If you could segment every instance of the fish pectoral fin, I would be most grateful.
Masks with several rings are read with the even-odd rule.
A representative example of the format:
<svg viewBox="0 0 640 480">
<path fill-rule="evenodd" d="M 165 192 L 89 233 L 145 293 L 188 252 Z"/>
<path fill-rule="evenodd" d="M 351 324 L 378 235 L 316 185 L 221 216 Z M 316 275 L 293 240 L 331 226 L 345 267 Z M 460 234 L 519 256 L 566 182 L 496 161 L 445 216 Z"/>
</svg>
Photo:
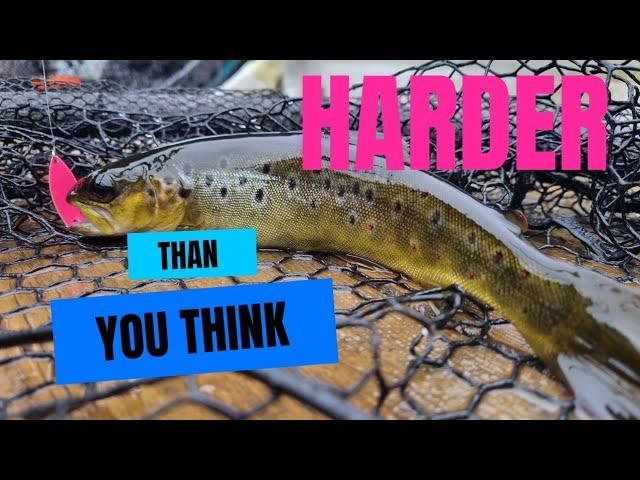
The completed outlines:
<svg viewBox="0 0 640 480">
<path fill-rule="evenodd" d="M 591 415 L 601 419 L 640 419 L 640 386 L 616 369 L 590 354 L 580 354 L 575 356 L 560 355 L 557 362 L 558 368 L 574 392 L 576 405 L 583 409 Z"/>
</svg>

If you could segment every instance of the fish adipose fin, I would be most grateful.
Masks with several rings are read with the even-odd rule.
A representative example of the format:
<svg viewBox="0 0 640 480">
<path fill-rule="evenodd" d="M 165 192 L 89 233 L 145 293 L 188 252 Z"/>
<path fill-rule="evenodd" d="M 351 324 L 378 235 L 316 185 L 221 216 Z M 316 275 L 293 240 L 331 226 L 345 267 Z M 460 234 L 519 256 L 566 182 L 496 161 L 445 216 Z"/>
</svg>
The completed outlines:
<svg viewBox="0 0 640 480">
<path fill-rule="evenodd" d="M 520 210 L 513 209 L 511 210 L 506 210 L 504 213 L 505 218 L 510 222 L 518 227 L 524 234 L 528 229 L 528 221 L 526 215 Z"/>
</svg>

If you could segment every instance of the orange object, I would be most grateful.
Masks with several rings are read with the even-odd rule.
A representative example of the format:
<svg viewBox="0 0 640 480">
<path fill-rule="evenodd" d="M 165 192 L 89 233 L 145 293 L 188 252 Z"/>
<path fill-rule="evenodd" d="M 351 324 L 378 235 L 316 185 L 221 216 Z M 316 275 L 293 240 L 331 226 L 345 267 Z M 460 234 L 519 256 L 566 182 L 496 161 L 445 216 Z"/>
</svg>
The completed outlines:
<svg viewBox="0 0 640 480">
<path fill-rule="evenodd" d="M 48 89 L 53 90 L 64 86 L 69 87 L 76 87 L 80 85 L 80 80 L 78 76 L 64 75 L 52 75 L 47 79 L 47 83 L 46 85 Z M 39 90 L 44 91 L 45 81 L 43 78 L 32 79 L 31 82 L 34 87 Z"/>
</svg>

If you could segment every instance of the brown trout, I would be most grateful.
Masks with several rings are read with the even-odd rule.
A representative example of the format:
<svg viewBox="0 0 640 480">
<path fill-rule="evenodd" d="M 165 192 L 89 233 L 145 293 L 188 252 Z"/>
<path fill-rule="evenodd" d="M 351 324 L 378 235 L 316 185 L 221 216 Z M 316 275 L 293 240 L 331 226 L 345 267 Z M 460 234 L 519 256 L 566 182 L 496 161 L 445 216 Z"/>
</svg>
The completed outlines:
<svg viewBox="0 0 640 480">
<path fill-rule="evenodd" d="M 149 230 L 255 228 L 259 246 L 311 251 L 344 252 L 369 259 L 403 273 L 426 286 L 456 284 L 505 315 L 515 325 L 547 366 L 574 391 L 577 404 L 596 417 L 640 418 L 640 294 L 600 274 L 549 258 L 524 239 L 519 227 L 449 183 L 429 173 L 418 171 L 387 171 L 380 157 L 373 172 L 332 171 L 328 167 L 320 171 L 302 171 L 301 134 L 249 134 L 211 137 L 177 143 L 110 164 L 81 179 L 67 198 L 85 214 L 87 221 L 74 229 L 87 235 L 113 235 Z"/>
</svg>

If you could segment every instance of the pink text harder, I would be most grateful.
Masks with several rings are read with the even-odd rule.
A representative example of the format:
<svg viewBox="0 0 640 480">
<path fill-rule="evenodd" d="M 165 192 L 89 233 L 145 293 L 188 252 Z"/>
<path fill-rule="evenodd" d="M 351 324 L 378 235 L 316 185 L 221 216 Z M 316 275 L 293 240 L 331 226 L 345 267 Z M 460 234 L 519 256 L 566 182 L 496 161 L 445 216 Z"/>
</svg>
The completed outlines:
<svg viewBox="0 0 640 480">
<path fill-rule="evenodd" d="M 537 149 L 536 132 L 554 130 L 554 112 L 538 109 L 538 96 L 550 96 L 556 87 L 554 76 L 517 76 L 515 98 L 515 139 L 510 138 L 510 105 L 512 101 L 506 84 L 501 78 L 489 76 L 464 76 L 462 80 L 461 105 L 462 168 L 466 170 L 488 170 L 500 168 L 506 160 L 515 140 L 516 168 L 520 170 L 557 170 L 557 153 Z M 560 169 L 565 170 L 582 170 L 582 134 L 586 135 L 586 169 L 591 170 L 604 170 L 606 166 L 606 129 L 603 121 L 608 105 L 608 92 L 605 82 L 597 76 L 562 76 L 561 83 Z M 435 131 L 436 144 L 435 161 L 437 170 L 454 170 L 456 165 L 456 132 L 452 119 L 457 107 L 457 94 L 453 81 L 446 76 L 413 76 L 410 80 L 410 168 L 418 170 L 429 170 L 431 157 L 430 132 Z M 330 165 L 333 170 L 345 170 L 349 168 L 350 115 L 349 76 L 331 76 L 329 105 L 323 105 L 321 76 L 303 76 L 303 168 L 307 170 L 322 169 L 322 130 L 328 128 L 330 135 Z M 401 170 L 405 168 L 396 76 L 365 76 L 362 85 L 355 164 L 355 170 L 373 170 L 374 156 L 384 156 L 388 170 Z M 483 145 L 483 117 L 488 114 L 488 144 Z M 483 112 L 483 96 L 488 96 L 488 112 Z"/>
</svg>

